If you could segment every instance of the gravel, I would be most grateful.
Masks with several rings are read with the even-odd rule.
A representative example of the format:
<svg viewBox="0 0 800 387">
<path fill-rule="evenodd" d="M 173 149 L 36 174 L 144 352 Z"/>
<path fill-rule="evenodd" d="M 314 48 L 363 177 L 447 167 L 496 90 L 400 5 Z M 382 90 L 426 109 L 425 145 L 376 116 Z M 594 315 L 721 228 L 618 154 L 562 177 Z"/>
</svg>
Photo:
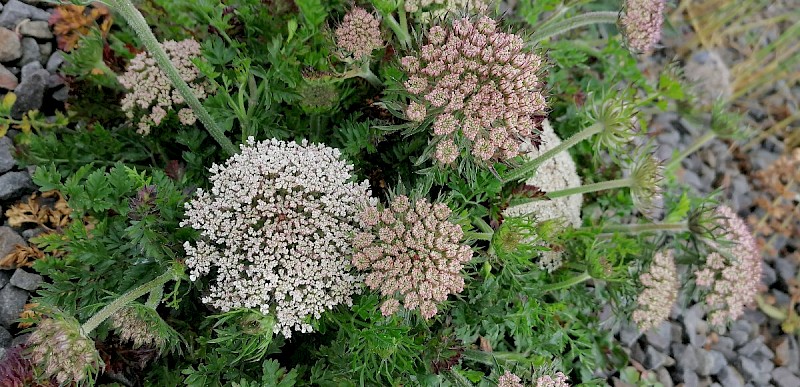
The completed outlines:
<svg viewBox="0 0 800 387">
<path fill-rule="evenodd" d="M 42 282 L 42 276 L 34 273 L 30 273 L 18 267 L 14 273 L 10 281 L 11 285 L 13 285 L 19 288 L 30 291 L 35 291 Z"/>
</svg>

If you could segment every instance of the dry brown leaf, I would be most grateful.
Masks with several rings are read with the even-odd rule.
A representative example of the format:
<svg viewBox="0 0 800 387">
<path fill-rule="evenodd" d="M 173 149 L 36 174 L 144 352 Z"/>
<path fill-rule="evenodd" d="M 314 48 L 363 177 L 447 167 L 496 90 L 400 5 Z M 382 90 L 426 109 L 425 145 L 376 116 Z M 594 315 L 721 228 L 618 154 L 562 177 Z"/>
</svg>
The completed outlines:
<svg viewBox="0 0 800 387">
<path fill-rule="evenodd" d="M 49 22 L 57 39 L 59 49 L 67 52 L 75 48 L 81 36 L 88 34 L 92 27 L 99 26 L 101 33 L 105 36 L 111 28 L 112 23 L 112 19 L 107 8 L 101 5 L 94 5 L 89 8 L 82 6 L 69 4 L 58 6 L 50 18 Z"/>
<path fill-rule="evenodd" d="M 29 303 L 24 305 L 24 310 L 19 314 L 20 319 L 31 319 L 35 318 L 40 315 L 34 309 L 40 304 L 36 303 Z M 31 323 L 19 322 L 18 325 L 19 328 L 24 329 L 31 327 L 33 324 Z"/>
<path fill-rule="evenodd" d="M 28 267 L 32 266 L 33 262 L 38 259 L 44 259 L 45 256 L 43 252 L 34 246 L 30 246 L 16 245 L 14 250 L 3 258 L 0 258 L 0 269 L 7 270 L 15 269 L 21 267 Z"/>
</svg>

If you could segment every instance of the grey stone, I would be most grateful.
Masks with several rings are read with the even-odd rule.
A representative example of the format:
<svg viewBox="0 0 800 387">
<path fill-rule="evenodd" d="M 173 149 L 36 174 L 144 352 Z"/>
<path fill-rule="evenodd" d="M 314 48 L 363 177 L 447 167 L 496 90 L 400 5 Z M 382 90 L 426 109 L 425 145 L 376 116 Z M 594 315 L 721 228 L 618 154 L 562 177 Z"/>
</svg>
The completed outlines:
<svg viewBox="0 0 800 387">
<path fill-rule="evenodd" d="M 34 38 L 26 37 L 22 39 L 22 56 L 20 60 L 20 64 L 24 66 L 26 64 L 33 62 L 40 62 L 40 53 L 38 44 Z"/>
<path fill-rule="evenodd" d="M 777 160 L 780 156 L 780 154 L 777 154 L 762 148 L 757 148 L 759 149 L 754 149 L 750 156 L 750 160 L 752 164 L 753 170 L 761 170 L 766 168 Z"/>
<path fill-rule="evenodd" d="M 685 170 L 682 177 L 682 181 L 686 184 L 695 189 L 700 190 L 707 186 L 707 184 L 702 183 L 699 176 L 694 171 L 690 170 Z"/>
<path fill-rule="evenodd" d="M 29 36 L 40 39 L 53 39 L 53 34 L 50 29 L 49 25 L 47 21 L 27 21 L 19 24 L 17 28 L 18 32 L 24 36 Z"/>
<path fill-rule="evenodd" d="M 777 280 L 777 274 L 775 270 L 770 265 L 764 264 L 762 266 L 762 283 L 768 286 L 774 284 Z"/>
<path fill-rule="evenodd" d="M 627 347 L 631 347 L 639 338 L 642 334 L 636 326 L 627 322 L 623 322 L 620 331 L 620 341 L 623 346 Z"/>
<path fill-rule="evenodd" d="M 23 114 L 31 110 L 39 109 L 41 107 L 47 82 L 47 78 L 50 74 L 45 70 L 35 72 L 25 80 L 24 76 L 22 81 L 15 90 L 17 99 L 12 109 L 11 115 L 17 119 L 21 118 Z"/>
<path fill-rule="evenodd" d="M 749 381 L 758 384 L 767 384 L 771 378 L 770 371 L 771 373 L 772 368 L 766 369 L 764 363 L 758 363 L 755 361 L 746 357 L 740 357 L 738 361 L 740 366 L 739 368 L 741 371 L 743 376 Z M 771 364 L 768 361 L 767 364 Z"/>
<path fill-rule="evenodd" d="M 0 292 L 0 324 L 8 329 L 18 318 L 19 315 L 23 310 L 29 296 L 28 292 L 14 286 L 6 285 Z"/>
<path fill-rule="evenodd" d="M 65 85 L 65 80 L 60 74 L 54 73 L 56 74 L 50 74 L 48 71 L 47 84 L 47 88 L 49 89 L 56 88 L 60 86 Z"/>
<path fill-rule="evenodd" d="M 16 245 L 20 245 L 27 246 L 27 245 L 23 238 L 12 229 L 6 226 L 0 226 L 0 257 L 4 257 L 10 253 L 14 250 Z M 0 187 L 2 187 L 2 183 L 0 183 Z M 3 179 L 0 177 L 0 181 Z"/>
<path fill-rule="evenodd" d="M 14 31 L 0 27 L 0 62 L 6 62 L 15 60 L 21 57 L 22 53 L 21 46 L 21 42 L 19 36 Z"/>
<path fill-rule="evenodd" d="M 66 102 L 69 96 L 69 87 L 65 85 L 65 86 L 58 89 L 54 92 L 53 92 L 52 96 L 54 100 L 62 102 Z"/>
<path fill-rule="evenodd" d="M 700 366 L 700 359 L 698 359 L 695 347 L 691 346 L 683 346 L 682 348 L 673 346 L 673 354 L 678 362 L 678 368 L 682 370 L 688 370 L 693 371 L 697 370 Z"/>
<path fill-rule="evenodd" d="M 647 342 L 658 350 L 663 351 L 667 350 L 672 340 L 672 327 L 670 323 L 665 321 L 658 326 L 647 331 L 645 335 Z"/>
<path fill-rule="evenodd" d="M 659 382 L 664 386 L 662 387 L 673 387 L 674 385 L 671 377 L 669 373 L 666 369 L 662 367 L 657 370 L 657 378 Z"/>
<path fill-rule="evenodd" d="M 15 74 L 14 74 L 0 63 L 0 88 L 9 90 L 13 90 L 17 86 L 19 82 Z"/>
<path fill-rule="evenodd" d="M 684 386 L 699 386 L 699 378 L 697 374 L 693 371 L 689 370 L 683 370 L 679 375 L 680 380 Z"/>
<path fill-rule="evenodd" d="M 630 358 L 638 362 L 643 364 L 645 362 L 646 358 L 645 352 L 643 351 L 641 347 L 638 343 L 634 343 L 630 348 Z"/>
<path fill-rule="evenodd" d="M 739 349 L 739 354 L 746 357 L 750 358 L 761 357 L 771 359 L 775 356 L 766 344 L 764 344 L 764 340 L 763 336 L 758 336 Z"/>
<path fill-rule="evenodd" d="M 27 290 L 32 291 L 36 290 L 42 281 L 42 277 L 39 275 L 34 273 L 30 273 L 18 267 L 14 273 L 10 281 L 11 284 L 19 288 Z"/>
<path fill-rule="evenodd" d="M 27 341 L 30 335 L 30 333 L 26 333 L 26 334 L 19 335 L 17 336 L 12 340 L 11 347 L 15 347 L 15 346 L 27 343 Z"/>
<path fill-rule="evenodd" d="M 734 322 L 734 323 L 728 336 L 732 338 L 737 347 L 739 347 L 750 341 L 751 337 L 755 337 L 755 332 L 752 328 L 752 325 L 747 321 L 742 320 L 738 320 Z"/>
<path fill-rule="evenodd" d="M 643 364 L 647 369 L 654 370 L 666 365 L 668 356 L 660 352 L 652 346 L 649 346 L 646 351 L 646 356 L 645 361 Z"/>
<path fill-rule="evenodd" d="M 725 359 L 728 361 L 733 361 L 737 355 L 734 350 L 735 344 L 732 338 L 725 336 L 719 336 L 718 341 L 711 346 L 711 350 L 712 349 L 724 355 Z"/>
<path fill-rule="evenodd" d="M 787 294 L 779 290 L 775 289 L 770 289 L 770 293 L 775 297 L 775 303 L 778 305 L 774 305 L 780 308 L 788 306 L 791 300 L 791 297 Z"/>
<path fill-rule="evenodd" d="M 40 60 L 42 64 L 46 63 L 53 51 L 53 45 L 50 43 L 42 43 L 44 44 L 39 44 Z"/>
<path fill-rule="evenodd" d="M 683 321 L 686 335 L 689 337 L 689 341 L 693 346 L 700 347 L 704 345 L 706 340 L 706 336 L 708 332 L 708 324 L 703 317 L 705 313 L 702 304 L 697 304 L 685 311 Z"/>
<path fill-rule="evenodd" d="M 7 270 L 0 270 L 0 289 L 2 289 L 5 285 L 9 283 L 11 276 L 11 272 Z"/>
<path fill-rule="evenodd" d="M 786 368 L 795 373 L 800 373 L 800 348 L 798 345 L 798 341 L 794 335 L 786 335 L 780 339 L 774 349 L 775 357 L 775 364 Z"/>
<path fill-rule="evenodd" d="M 720 352 L 713 350 L 707 351 L 709 358 L 707 358 L 709 366 L 709 370 L 708 375 L 715 375 L 719 373 L 726 364 L 727 366 L 727 360 L 725 356 Z"/>
<path fill-rule="evenodd" d="M 800 378 L 794 374 L 788 369 L 784 367 L 779 367 L 774 369 L 771 373 L 772 378 L 777 386 L 782 387 L 796 387 L 800 386 Z"/>
<path fill-rule="evenodd" d="M 32 75 L 43 69 L 42 65 L 38 61 L 34 61 L 26 64 L 21 68 L 21 80 L 24 81 L 29 80 Z"/>
<path fill-rule="evenodd" d="M 679 323 L 672 321 L 670 323 L 671 331 L 671 335 L 672 341 L 677 342 L 681 342 L 683 337 L 683 326 Z"/>
<path fill-rule="evenodd" d="M 18 23 L 24 19 L 30 19 L 36 21 L 47 21 L 50 17 L 50 13 L 36 7 L 24 3 L 18 0 L 10 0 L 5 6 L 0 14 L 0 27 L 10 28 L 11 29 L 15 28 Z"/>
<path fill-rule="evenodd" d="M 722 385 L 726 387 L 744 387 L 744 379 L 740 373 L 731 365 L 726 365 L 721 371 L 718 376 L 718 378 Z"/>
<path fill-rule="evenodd" d="M 13 337 L 12 336 L 4 327 L 0 327 L 0 348 L 8 348 L 10 345 Z M 1 360 L 3 358 L 1 357 L 0 357 Z"/>
<path fill-rule="evenodd" d="M 758 310 L 746 310 L 743 317 L 746 320 L 756 325 L 757 326 L 761 326 L 765 324 L 769 319 L 765 314 Z"/>
<path fill-rule="evenodd" d="M 50 56 L 46 63 L 46 69 L 51 73 L 55 73 L 58 69 L 64 62 L 63 51 L 57 50 Z"/>
<path fill-rule="evenodd" d="M 41 234 L 45 231 L 43 228 L 39 227 L 36 228 L 23 230 L 21 233 L 24 239 L 28 240 L 37 236 Z"/>
<path fill-rule="evenodd" d="M 24 172 L 8 172 L 0 176 L 0 201 L 8 200 L 19 196 L 27 192 L 32 192 L 35 188 L 28 173 Z"/>
<path fill-rule="evenodd" d="M 14 147 L 13 142 L 10 138 L 6 137 L 2 137 L 0 140 L 0 174 L 4 173 L 12 169 L 16 164 L 16 162 L 13 156 L 14 151 Z"/>
<path fill-rule="evenodd" d="M 780 257 L 776 257 L 774 263 L 775 268 L 778 274 L 778 277 L 782 280 L 784 284 L 788 284 L 790 280 L 794 279 L 797 271 L 797 264 L 792 261 L 792 260 Z"/>
</svg>

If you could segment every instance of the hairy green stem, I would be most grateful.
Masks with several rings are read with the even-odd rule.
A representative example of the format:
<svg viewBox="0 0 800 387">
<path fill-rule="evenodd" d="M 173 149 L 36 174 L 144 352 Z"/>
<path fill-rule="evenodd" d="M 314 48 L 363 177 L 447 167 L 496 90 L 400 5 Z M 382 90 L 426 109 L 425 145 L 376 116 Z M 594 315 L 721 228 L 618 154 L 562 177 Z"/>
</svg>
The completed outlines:
<svg viewBox="0 0 800 387">
<path fill-rule="evenodd" d="M 494 234 L 492 233 L 480 232 L 464 232 L 464 237 L 467 239 L 481 240 L 490 241 L 492 240 Z"/>
<path fill-rule="evenodd" d="M 709 131 L 697 139 L 687 148 L 677 156 L 672 159 L 665 167 L 665 172 L 673 172 L 680 166 L 683 159 L 684 159 L 702 147 L 711 140 L 716 137 L 715 132 L 709 130 Z"/>
<path fill-rule="evenodd" d="M 144 295 L 152 292 L 158 288 L 163 286 L 168 281 L 178 278 L 178 267 L 175 265 L 159 276 L 152 280 L 124 294 L 107 305 L 95 314 L 81 326 L 84 333 L 88 334 L 119 310 L 133 301 Z"/>
<path fill-rule="evenodd" d="M 558 154 L 572 147 L 578 143 L 602 131 L 604 126 L 598 122 L 582 130 L 553 148 L 545 152 L 534 159 L 526 162 L 517 168 L 511 171 L 504 179 L 504 183 L 526 179 L 534 172 L 536 168 L 546 161 Z"/>
<path fill-rule="evenodd" d="M 406 28 L 403 28 L 391 14 L 386 14 L 388 15 L 384 15 L 383 20 L 387 23 L 390 28 L 394 32 L 402 47 L 402 48 L 407 49 L 411 47 L 411 37 L 407 29 L 407 22 L 406 24 Z M 404 10 L 401 10 L 401 20 L 405 18 Z"/>
<path fill-rule="evenodd" d="M 619 13 L 615 11 L 602 11 L 600 12 L 590 12 L 574 16 L 570 18 L 545 26 L 532 34 L 529 41 L 534 44 L 552 37 L 586 25 L 599 24 L 616 24 L 619 17 Z"/>
<path fill-rule="evenodd" d="M 578 284 L 586 281 L 592 278 L 588 272 L 584 272 L 584 273 L 566 280 L 548 285 L 541 287 L 540 289 L 546 292 L 548 292 L 568 288 Z"/>
<path fill-rule="evenodd" d="M 105 3 L 125 19 L 151 54 L 158 65 L 171 81 L 176 90 L 180 92 L 186 102 L 211 135 L 219 144 L 225 153 L 231 155 L 237 153 L 237 149 L 229 139 L 225 136 L 223 131 L 203 106 L 188 84 L 184 81 L 153 33 L 143 16 L 129 0 L 106 0 Z"/>
<path fill-rule="evenodd" d="M 689 227 L 688 222 L 684 221 L 685 222 L 667 223 L 630 224 L 607 225 L 602 227 L 600 234 L 626 233 L 633 234 L 648 232 L 664 231 L 667 232 L 679 232 L 688 231 Z M 590 229 L 594 227 L 586 227 L 583 229 Z"/>
<path fill-rule="evenodd" d="M 588 193 L 617 188 L 624 188 L 629 187 L 636 181 L 631 178 L 625 178 L 623 179 L 617 179 L 574 187 L 561 190 L 553 191 L 547 193 L 546 196 L 551 199 L 578 194 Z"/>
</svg>

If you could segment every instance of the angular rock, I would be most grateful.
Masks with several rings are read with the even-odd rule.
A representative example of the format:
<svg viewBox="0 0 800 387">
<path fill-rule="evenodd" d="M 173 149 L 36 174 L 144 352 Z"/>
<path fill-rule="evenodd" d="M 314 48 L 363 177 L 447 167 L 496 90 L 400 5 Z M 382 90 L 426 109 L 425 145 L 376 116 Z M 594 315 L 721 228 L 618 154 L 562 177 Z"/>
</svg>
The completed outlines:
<svg viewBox="0 0 800 387">
<path fill-rule="evenodd" d="M 0 88 L 9 90 L 13 90 L 17 86 L 19 82 L 16 76 L 10 71 L 0 64 Z"/>
<path fill-rule="evenodd" d="M 66 102 L 69 97 L 69 87 L 65 85 L 65 86 L 60 88 L 53 92 L 52 97 L 55 100 L 61 102 Z"/>
<path fill-rule="evenodd" d="M 760 384 L 767 384 L 771 378 L 771 374 L 772 368 L 764 368 L 765 364 L 755 362 L 754 360 L 744 357 L 740 357 L 739 360 L 740 367 L 739 368 L 746 380 Z"/>
<path fill-rule="evenodd" d="M 30 335 L 30 333 L 26 333 L 26 334 L 19 335 L 17 336 L 12 340 L 11 347 L 15 347 L 15 346 L 27 343 L 27 341 Z"/>
<path fill-rule="evenodd" d="M 20 64 L 24 66 L 26 64 L 33 62 L 39 62 L 40 58 L 40 53 L 38 44 L 34 38 L 26 37 L 22 39 L 21 45 L 22 55 L 20 60 Z"/>
<path fill-rule="evenodd" d="M 702 304 L 697 304 L 685 311 L 683 321 L 685 329 L 685 333 L 689 338 L 691 345 L 698 347 L 704 346 L 706 340 L 706 336 L 708 332 L 708 324 L 703 317 L 705 313 Z"/>
<path fill-rule="evenodd" d="M 27 246 L 27 245 L 23 238 L 12 229 L 6 226 L 0 226 L 0 258 L 4 257 L 14 250 L 16 245 L 20 245 Z M 0 187 L 2 187 L 2 183 L 0 183 Z M 2 180 L 1 176 L 0 180 Z"/>
<path fill-rule="evenodd" d="M 4 7 L 0 15 L 0 27 L 12 29 L 16 27 L 18 23 L 24 19 L 30 19 L 36 21 L 47 21 L 51 15 L 48 12 L 33 6 L 24 3 L 18 0 L 10 0 Z"/>
<path fill-rule="evenodd" d="M 11 276 L 11 272 L 6 270 L 0 270 L 0 289 L 2 289 L 5 285 L 9 283 Z"/>
<path fill-rule="evenodd" d="M 657 378 L 659 382 L 664 386 L 662 387 L 673 387 L 674 385 L 671 377 L 669 373 L 666 369 L 662 367 L 657 370 Z"/>
<path fill-rule="evenodd" d="M 630 352 L 630 358 L 638 362 L 643 364 L 646 360 L 646 356 L 639 343 L 634 343 L 632 347 L 631 345 Z"/>
<path fill-rule="evenodd" d="M 38 109 L 41 107 L 47 83 L 47 78 L 50 74 L 45 70 L 35 72 L 25 80 L 24 76 L 22 81 L 14 91 L 17 96 L 17 100 L 12 108 L 11 116 L 19 120 L 27 111 Z"/>
<path fill-rule="evenodd" d="M 32 291 L 36 290 L 42 281 L 42 276 L 34 273 L 30 273 L 18 267 L 14 273 L 10 281 L 11 284 L 17 287 L 25 290 Z"/>
<path fill-rule="evenodd" d="M 649 344 L 655 348 L 660 351 L 666 351 L 669 347 L 672 340 L 672 327 L 670 323 L 665 321 L 658 326 L 652 329 L 648 330 L 645 334 L 646 339 Z"/>
<path fill-rule="evenodd" d="M 21 76 L 21 79 L 23 82 L 30 79 L 31 76 L 39 70 L 43 69 L 42 64 L 37 61 L 33 62 L 23 65 L 20 72 Z"/>
<path fill-rule="evenodd" d="M 6 285 L 0 292 L 0 324 L 6 328 L 10 327 L 18 318 L 20 313 L 22 312 L 29 296 L 29 294 L 26 290 L 20 289 L 14 286 Z"/>
<path fill-rule="evenodd" d="M 658 369 L 666 364 L 668 356 L 660 352 L 652 346 L 648 346 L 646 353 L 645 361 L 643 364 L 647 369 L 652 370 Z"/>
<path fill-rule="evenodd" d="M 0 348 L 8 348 L 10 345 L 13 337 L 12 336 L 4 327 L 0 327 Z M 0 359 L 2 359 L 1 355 Z"/>
<path fill-rule="evenodd" d="M 718 376 L 719 380 L 723 386 L 728 387 L 744 387 L 744 379 L 740 373 L 731 365 L 726 365 L 721 371 Z"/>
<path fill-rule="evenodd" d="M 15 60 L 21 57 L 22 53 L 21 46 L 21 42 L 19 36 L 14 31 L 0 27 L 0 62 L 6 62 Z"/>
<path fill-rule="evenodd" d="M 723 354 L 727 361 L 733 361 L 737 355 L 734 350 L 735 343 L 732 338 L 725 336 L 719 336 L 717 342 L 712 345 L 711 348 L 712 349 Z"/>
<path fill-rule="evenodd" d="M 58 50 L 52 54 L 47 61 L 45 68 L 51 73 L 55 73 L 58 69 L 64 62 L 63 53 Z"/>
<path fill-rule="evenodd" d="M 47 21 L 27 21 L 19 24 L 18 29 L 19 33 L 23 35 L 45 40 L 46 39 L 53 39 L 53 34 L 50 29 L 49 25 Z"/>
<path fill-rule="evenodd" d="M 708 364 L 710 365 L 708 375 L 716 375 L 721 371 L 723 367 L 727 365 L 727 360 L 723 354 L 714 350 L 710 350 L 712 351 L 707 351 L 709 354 Z"/>
<path fill-rule="evenodd" d="M 774 266 L 777 272 L 778 276 L 783 282 L 784 284 L 788 284 L 793 279 L 794 279 L 797 272 L 797 264 L 791 260 L 786 258 L 780 257 L 776 257 L 774 262 Z"/>
<path fill-rule="evenodd" d="M 14 151 L 14 147 L 13 142 L 10 138 L 6 137 L 2 137 L 0 140 L 0 174 L 4 173 L 12 169 L 16 164 L 16 162 L 13 156 Z"/>
<path fill-rule="evenodd" d="M 777 386 L 782 387 L 795 387 L 800 386 L 800 378 L 794 374 L 788 369 L 784 367 L 778 367 L 773 370 L 771 374 L 772 378 Z"/>
<path fill-rule="evenodd" d="M 777 274 L 775 270 L 771 266 L 767 264 L 762 264 L 762 283 L 768 286 L 774 284 L 777 280 Z"/>
<path fill-rule="evenodd" d="M 682 370 L 686 370 L 693 371 L 697 370 L 701 366 L 700 362 L 702 360 L 697 358 L 697 353 L 694 346 L 682 346 L 682 348 L 675 345 L 673 345 L 673 354 L 678 361 L 678 368 Z"/>
<path fill-rule="evenodd" d="M 642 334 L 636 326 L 627 322 L 623 322 L 619 333 L 620 337 L 620 341 L 624 347 L 631 347 L 639 338 Z"/>
<path fill-rule="evenodd" d="M 772 359 L 774 356 L 774 354 L 764 342 L 763 336 L 759 336 L 749 342 L 741 348 L 739 350 L 739 354 L 746 357 L 751 358 L 763 358 Z"/>
<path fill-rule="evenodd" d="M 43 64 L 47 62 L 47 61 L 51 55 L 53 50 L 53 45 L 50 43 L 46 43 L 42 44 L 39 44 L 39 49 L 40 57 L 39 61 Z"/>
<path fill-rule="evenodd" d="M 0 176 L 0 201 L 3 201 L 23 195 L 24 193 L 33 191 L 35 188 L 29 174 L 25 172 L 8 172 Z"/>
<path fill-rule="evenodd" d="M 45 232 L 45 230 L 41 227 L 35 227 L 37 228 L 23 230 L 21 233 L 24 239 L 28 240 L 37 236 Z"/>
</svg>

